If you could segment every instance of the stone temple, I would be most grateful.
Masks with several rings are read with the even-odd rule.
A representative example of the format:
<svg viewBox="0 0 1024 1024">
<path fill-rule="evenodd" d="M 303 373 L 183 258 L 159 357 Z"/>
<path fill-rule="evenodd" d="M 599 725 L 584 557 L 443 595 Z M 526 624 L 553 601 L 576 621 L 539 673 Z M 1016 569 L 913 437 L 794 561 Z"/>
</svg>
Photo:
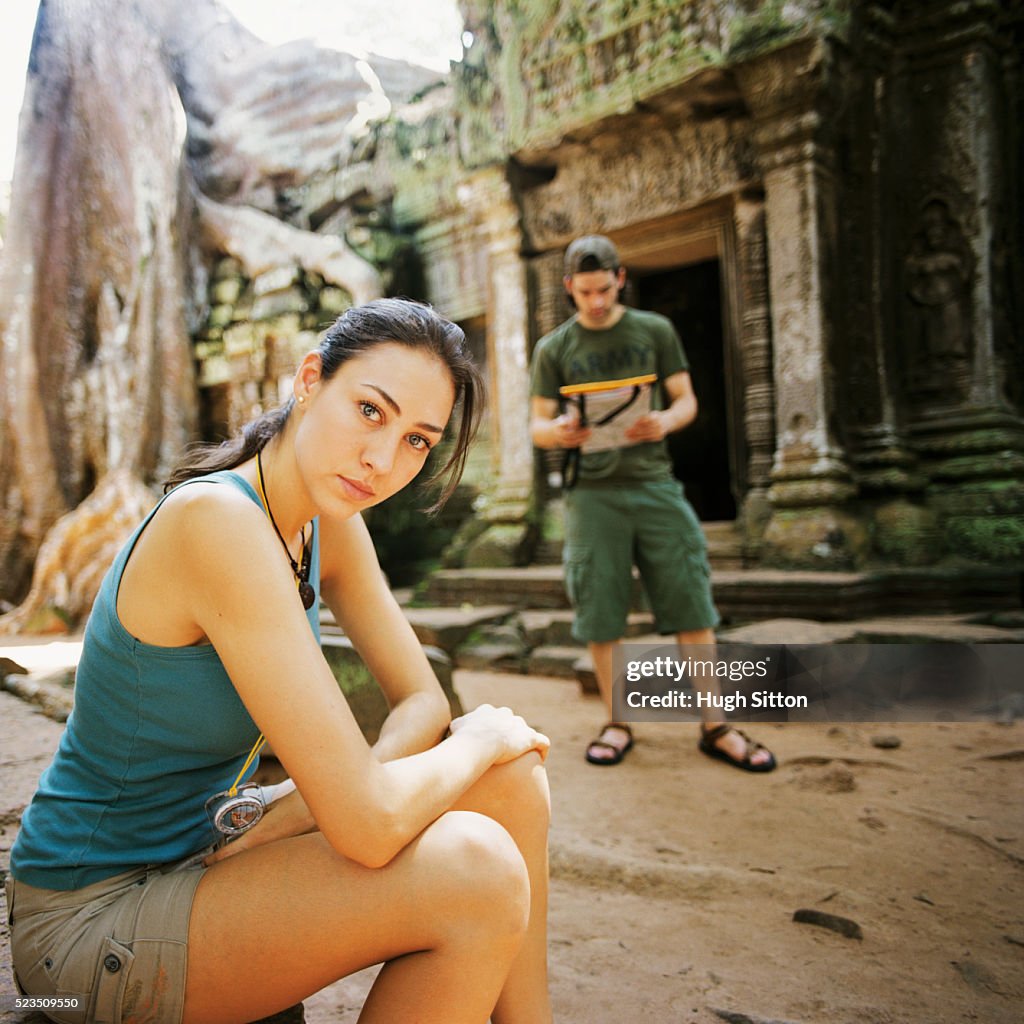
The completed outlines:
<svg viewBox="0 0 1024 1024">
<path fill-rule="evenodd" d="M 668 314 L 683 337 L 701 410 L 699 420 L 671 443 L 675 468 L 710 535 L 742 569 L 884 573 L 915 588 L 998 594 L 1017 604 L 1024 554 L 1024 203 L 1021 196 L 1024 4 L 1002 0 L 463 0 L 467 49 L 449 75 L 393 110 L 343 166 L 330 168 L 288 198 L 297 218 L 321 230 L 338 230 L 381 268 L 391 292 L 424 298 L 463 325 L 486 363 L 491 397 L 486 449 L 476 466 L 476 519 L 448 554 L 449 565 L 520 566 L 544 557 L 559 540 L 554 464 L 532 449 L 527 429 L 529 357 L 536 339 L 569 315 L 561 281 L 563 248 L 577 235 L 600 232 L 615 240 L 628 271 L 627 303 Z M 209 409 L 246 383 L 236 377 L 210 390 Z"/>
</svg>

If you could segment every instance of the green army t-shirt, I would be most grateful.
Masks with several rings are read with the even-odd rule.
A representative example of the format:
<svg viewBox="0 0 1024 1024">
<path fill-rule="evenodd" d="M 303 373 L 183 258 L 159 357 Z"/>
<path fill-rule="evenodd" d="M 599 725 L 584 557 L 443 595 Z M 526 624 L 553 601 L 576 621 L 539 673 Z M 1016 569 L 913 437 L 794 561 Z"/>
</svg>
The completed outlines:
<svg viewBox="0 0 1024 1024">
<path fill-rule="evenodd" d="M 654 373 L 660 382 L 676 373 L 688 370 L 688 363 L 680 340 L 671 321 L 660 314 L 627 308 L 619 321 L 609 329 L 593 330 L 581 326 L 574 316 L 539 341 L 532 359 L 530 395 L 559 400 L 559 388 L 563 386 L 621 379 Z M 671 463 L 665 441 L 644 443 L 620 449 L 582 454 L 579 468 L 579 482 L 612 482 L 661 479 L 671 477 Z M 667 398 L 661 385 L 655 385 L 653 408 L 660 409 L 667 405 Z"/>
</svg>

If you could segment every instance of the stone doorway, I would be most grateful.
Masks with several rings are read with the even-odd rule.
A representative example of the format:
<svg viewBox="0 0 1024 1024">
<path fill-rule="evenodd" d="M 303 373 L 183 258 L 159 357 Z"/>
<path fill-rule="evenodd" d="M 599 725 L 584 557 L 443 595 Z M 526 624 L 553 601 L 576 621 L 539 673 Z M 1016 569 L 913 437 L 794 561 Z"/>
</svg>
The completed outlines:
<svg viewBox="0 0 1024 1024">
<path fill-rule="evenodd" d="M 670 437 L 669 444 L 675 474 L 684 484 L 687 496 L 703 522 L 733 521 L 737 514 L 731 467 L 731 434 L 726 382 L 726 350 L 722 311 L 720 260 L 710 259 L 698 263 L 650 272 L 631 273 L 631 294 L 626 298 L 633 306 L 662 313 L 672 321 L 683 342 L 699 406 L 698 418 L 687 429 Z"/>
</svg>

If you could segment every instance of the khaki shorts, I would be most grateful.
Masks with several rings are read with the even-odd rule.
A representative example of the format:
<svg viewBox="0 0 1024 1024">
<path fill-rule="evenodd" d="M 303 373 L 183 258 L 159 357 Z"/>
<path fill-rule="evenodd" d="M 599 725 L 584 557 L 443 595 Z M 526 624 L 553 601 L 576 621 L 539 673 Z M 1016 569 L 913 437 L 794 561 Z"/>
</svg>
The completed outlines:
<svg viewBox="0 0 1024 1024">
<path fill-rule="evenodd" d="M 44 1009 L 45 1013 L 58 1024 L 144 1020 L 151 1024 L 181 1024 L 187 964 L 188 925 L 195 891 L 206 870 L 200 866 L 181 868 L 142 868 L 118 875 L 86 887 L 66 892 L 32 887 L 7 875 L 6 890 L 15 981 L 24 996 L 77 997 L 79 1009 Z"/>
</svg>

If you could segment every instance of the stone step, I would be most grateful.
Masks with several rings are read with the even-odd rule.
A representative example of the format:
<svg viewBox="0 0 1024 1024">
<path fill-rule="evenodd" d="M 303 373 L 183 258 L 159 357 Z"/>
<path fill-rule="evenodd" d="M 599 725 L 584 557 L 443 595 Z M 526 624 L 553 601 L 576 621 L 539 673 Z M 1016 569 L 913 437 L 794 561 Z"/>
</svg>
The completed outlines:
<svg viewBox="0 0 1024 1024">
<path fill-rule="evenodd" d="M 977 616 L 967 615 L 873 617 L 856 621 L 824 622 L 809 619 L 777 618 L 716 631 L 720 643 L 808 645 L 817 644 L 1024 644 L 1024 622 L 1017 618 L 1003 625 L 972 621 Z M 519 643 L 486 642 L 462 648 L 456 655 L 456 666 L 475 669 L 502 671 L 575 680 L 583 692 L 596 694 L 598 690 L 590 657 L 584 645 L 569 643 L 544 643 L 525 647 Z M 671 643 L 671 639 L 644 629 L 642 617 L 637 616 L 636 629 L 626 640 L 652 649 Z"/>
<path fill-rule="evenodd" d="M 419 601 L 425 605 L 445 606 L 510 604 L 519 608 L 547 609 L 568 608 L 568 603 L 563 584 L 562 569 L 558 564 L 517 568 L 501 568 L 443 569 L 433 573 L 419 594 Z"/>
<path fill-rule="evenodd" d="M 578 645 L 542 645 L 530 650 L 527 662 L 527 672 L 532 675 L 570 679 L 576 679 L 577 665 L 583 662 L 590 662 L 585 649 Z"/>
<path fill-rule="evenodd" d="M 459 607 L 411 606 L 402 609 L 421 643 L 438 647 L 450 654 L 454 652 L 481 627 L 505 622 L 516 612 L 512 605 L 485 605 L 475 606 L 468 603 Z"/>
<path fill-rule="evenodd" d="M 972 566 L 895 569 L 853 572 L 762 569 L 720 570 L 712 573 L 713 596 L 725 622 L 732 624 L 781 617 L 834 621 L 880 615 L 972 613 L 1017 610 L 1021 605 L 1022 579 L 1020 569 Z M 504 604 L 523 609 L 568 609 L 560 566 L 531 566 L 522 568 L 441 570 L 432 576 L 420 595 L 421 603 L 448 606 Z M 634 607 L 644 607 L 639 594 Z"/>
<path fill-rule="evenodd" d="M 574 614 L 571 609 L 533 610 L 528 609 L 517 612 L 516 617 L 522 624 L 526 641 L 531 648 L 544 645 L 569 646 L 578 645 L 572 636 L 571 630 Z M 628 618 L 625 635 L 630 637 L 650 631 L 653 627 L 653 619 L 649 612 L 638 611 L 630 614 Z"/>
<path fill-rule="evenodd" d="M 480 628 L 503 622 L 516 613 L 516 607 L 509 605 L 477 605 L 465 603 L 458 607 L 442 606 L 424 606 L 403 604 L 402 610 L 421 643 L 425 645 L 438 647 L 450 655 Z M 322 635 L 344 635 L 328 608 L 320 606 L 320 625 Z"/>
<path fill-rule="evenodd" d="M 772 619 L 720 631 L 717 637 L 724 642 L 763 644 L 848 644 L 856 643 L 885 644 L 1013 644 L 1024 643 L 1024 623 L 1003 627 L 972 621 L 972 616 L 958 615 L 937 615 L 933 616 L 906 616 L 876 617 L 844 622 L 824 622 L 802 619 Z"/>
<path fill-rule="evenodd" d="M 832 572 L 756 569 L 717 572 L 711 577 L 715 602 L 727 622 L 739 623 L 781 617 L 790 617 L 830 621 L 849 620 L 881 615 L 928 615 L 981 612 L 1020 607 L 1022 578 L 1019 570 L 990 567 L 932 567 L 853 572 Z"/>
</svg>

